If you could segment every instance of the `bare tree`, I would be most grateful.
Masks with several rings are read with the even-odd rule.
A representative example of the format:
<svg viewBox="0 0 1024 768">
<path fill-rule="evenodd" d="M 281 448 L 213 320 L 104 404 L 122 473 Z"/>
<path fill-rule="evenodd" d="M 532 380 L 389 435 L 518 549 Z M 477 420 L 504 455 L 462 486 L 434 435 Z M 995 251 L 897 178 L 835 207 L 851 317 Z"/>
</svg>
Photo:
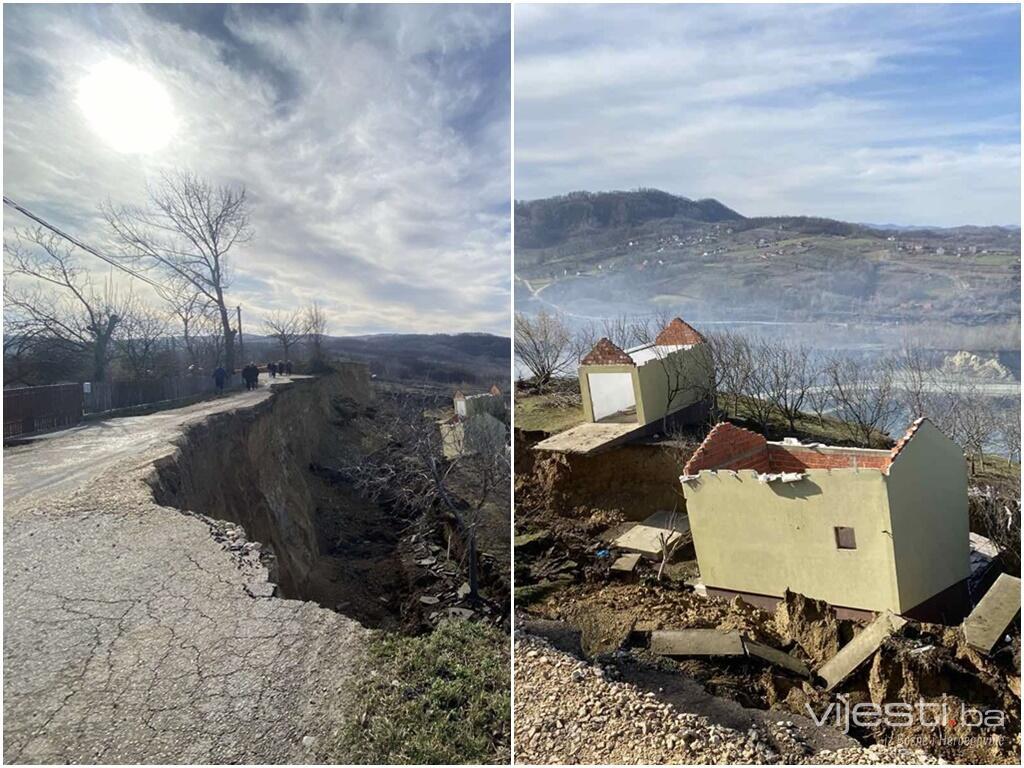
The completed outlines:
<svg viewBox="0 0 1024 768">
<path fill-rule="evenodd" d="M 179 171 L 163 174 L 159 183 L 148 190 L 148 205 L 116 208 L 108 203 L 104 208 L 105 216 L 115 236 L 123 245 L 126 257 L 155 268 L 169 279 L 182 280 L 191 285 L 215 307 L 220 324 L 225 364 L 229 374 L 234 371 L 235 339 L 237 332 L 225 296 L 231 282 L 230 255 L 235 245 L 249 240 L 252 235 L 249 219 L 247 195 L 244 187 L 215 186 L 192 173 Z"/>
<path fill-rule="evenodd" d="M 324 347 L 324 340 L 327 334 L 328 321 L 326 314 L 318 302 L 314 301 L 304 311 L 304 322 L 306 337 L 309 343 L 311 355 L 311 368 L 314 372 L 322 370 L 326 365 L 326 359 Z"/>
<path fill-rule="evenodd" d="M 172 283 L 172 287 L 165 292 L 173 316 L 181 327 L 182 337 L 188 363 L 193 367 L 200 367 L 209 361 L 203 359 L 208 344 L 204 344 L 204 337 L 216 332 L 216 309 L 206 296 L 195 288 L 191 283 L 180 280 Z"/>
<path fill-rule="evenodd" d="M 572 364 L 578 365 L 583 358 L 591 351 L 601 336 L 601 334 L 593 320 L 580 325 L 571 336 L 570 345 L 571 350 L 570 353 Z"/>
<path fill-rule="evenodd" d="M 126 369 L 134 382 L 155 378 L 158 374 L 157 370 L 158 356 L 162 348 L 166 347 L 169 318 L 164 314 L 135 300 L 126 308 L 117 336 L 116 345 L 120 358 L 120 363 Z"/>
<path fill-rule="evenodd" d="M 72 249 L 58 236 L 38 228 L 28 231 L 14 230 L 13 240 L 5 240 L 5 334 L 45 340 L 91 355 L 91 378 L 95 381 L 104 381 L 114 350 L 112 340 L 122 318 L 131 302 L 131 294 L 120 295 L 111 280 L 107 280 L 101 290 L 94 285 L 89 275 L 76 264 Z M 32 288 L 17 287 L 24 282 L 32 284 Z"/>
<path fill-rule="evenodd" d="M 479 565 L 477 549 L 477 536 L 482 508 L 509 485 L 509 453 L 507 439 L 500 422 L 485 416 L 487 423 L 476 424 L 476 418 L 467 421 L 474 426 L 465 432 L 463 455 L 451 462 L 443 457 L 439 428 L 423 414 L 439 405 L 440 401 L 405 394 L 388 396 L 378 411 L 377 448 L 347 465 L 340 474 L 370 499 L 388 504 L 400 515 L 410 518 L 437 511 L 450 518 L 464 543 L 471 600 L 478 597 Z"/>
<path fill-rule="evenodd" d="M 996 423 L 990 398 L 979 392 L 973 384 L 961 382 L 952 390 L 955 404 L 955 431 L 963 448 L 970 458 L 972 470 L 977 466 L 984 470 L 984 452 L 986 447 L 993 439 Z"/>
<path fill-rule="evenodd" d="M 284 360 L 290 360 L 290 349 L 297 344 L 305 336 L 307 318 L 305 313 L 299 309 L 293 312 L 285 312 L 277 311 L 264 318 L 263 324 L 268 336 L 275 339 L 281 345 Z"/>
<path fill-rule="evenodd" d="M 742 404 L 746 416 L 753 421 L 761 432 L 767 433 L 776 410 L 772 400 L 773 390 L 773 383 L 770 371 L 770 346 L 763 340 L 759 339 L 748 343 L 746 350 L 749 354 L 749 370 L 745 378 L 745 388 L 741 391 L 744 396 Z"/>
<path fill-rule="evenodd" d="M 739 414 L 741 401 L 750 388 L 750 381 L 754 373 L 754 360 L 750 341 L 746 337 L 730 332 L 722 332 L 709 337 L 714 361 L 714 367 L 717 373 L 719 391 L 728 394 L 731 400 L 731 409 L 727 403 L 725 410 L 730 411 L 735 415 Z"/>
<path fill-rule="evenodd" d="M 569 365 L 572 352 L 571 335 L 564 322 L 557 316 L 543 311 L 533 317 L 520 313 L 515 314 L 514 343 L 514 354 L 530 372 L 536 385 L 541 388 L 548 384 L 552 378 L 564 373 Z"/>
<path fill-rule="evenodd" d="M 914 418 L 926 415 L 935 418 L 936 403 L 934 398 L 935 386 L 933 368 L 922 346 L 910 340 L 905 340 L 896 359 L 896 371 L 898 375 L 902 402 L 909 414 Z"/>
<path fill-rule="evenodd" d="M 791 346 L 784 343 L 774 344 L 761 344 L 761 353 L 758 358 L 764 370 L 766 396 L 776 411 L 781 414 L 792 432 L 796 430 L 796 420 L 801 414 L 815 380 L 815 373 L 810 362 L 810 350 L 803 345 Z"/>
<path fill-rule="evenodd" d="M 873 366 L 848 358 L 832 358 L 826 362 L 825 373 L 835 399 L 838 416 L 846 425 L 853 440 L 866 447 L 870 447 L 876 443 L 879 435 L 888 433 L 900 409 L 896 395 L 895 370 L 891 360 L 883 359 Z"/>
<path fill-rule="evenodd" d="M 1008 462 L 1014 461 L 1019 462 L 1021 453 L 1021 401 L 1014 397 L 1010 406 L 1000 411 L 1001 417 L 1000 437 L 1002 446 Z"/>
</svg>

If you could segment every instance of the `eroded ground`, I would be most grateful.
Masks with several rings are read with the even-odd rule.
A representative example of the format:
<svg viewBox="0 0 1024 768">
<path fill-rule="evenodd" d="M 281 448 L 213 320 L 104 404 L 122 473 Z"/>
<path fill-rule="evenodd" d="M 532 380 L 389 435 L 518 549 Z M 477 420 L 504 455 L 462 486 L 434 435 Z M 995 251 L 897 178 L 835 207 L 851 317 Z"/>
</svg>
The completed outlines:
<svg viewBox="0 0 1024 768">
<path fill-rule="evenodd" d="M 702 628 L 729 631 L 788 652 L 815 670 L 853 637 L 858 625 L 824 618 L 812 601 L 800 599 L 780 614 L 767 613 L 742 602 L 703 598 L 690 587 L 698 571 L 692 547 L 681 549 L 659 581 L 656 562 L 642 562 L 633 575 L 614 574 L 609 567 L 619 553 L 611 543 L 620 532 L 656 509 L 671 509 L 675 468 L 685 463 L 686 446 L 635 445 L 590 457 L 552 456 L 528 451 L 539 435 L 517 433 L 515 537 L 517 627 L 516 680 L 517 759 L 526 762 L 887 762 L 1015 762 L 1019 752 L 1019 625 L 1009 628 L 1013 639 L 988 657 L 967 648 L 956 627 L 912 623 L 836 690 L 851 704 L 925 700 L 955 713 L 942 727 L 843 729 L 818 725 L 810 718 L 840 699 L 808 680 L 754 658 L 671 658 L 654 655 L 645 646 L 649 631 Z M 958 717 L 962 707 L 1005 711 L 1005 726 L 986 730 L 983 739 Z"/>
</svg>

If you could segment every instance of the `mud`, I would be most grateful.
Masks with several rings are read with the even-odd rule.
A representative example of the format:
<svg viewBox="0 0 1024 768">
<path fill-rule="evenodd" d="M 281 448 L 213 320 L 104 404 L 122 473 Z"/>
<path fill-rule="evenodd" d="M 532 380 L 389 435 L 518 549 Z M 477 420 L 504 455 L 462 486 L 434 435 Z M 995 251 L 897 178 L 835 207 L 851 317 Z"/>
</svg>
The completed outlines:
<svg viewBox="0 0 1024 768">
<path fill-rule="evenodd" d="M 640 521 L 658 510 L 670 509 L 683 503 L 681 495 L 677 492 L 679 474 L 692 448 L 669 443 L 631 444 L 589 456 L 536 452 L 531 447 L 540 433 L 525 435 L 517 430 L 516 439 L 516 507 L 549 510 L 568 516 L 588 516 L 598 511 L 619 515 L 628 520 Z"/>
</svg>

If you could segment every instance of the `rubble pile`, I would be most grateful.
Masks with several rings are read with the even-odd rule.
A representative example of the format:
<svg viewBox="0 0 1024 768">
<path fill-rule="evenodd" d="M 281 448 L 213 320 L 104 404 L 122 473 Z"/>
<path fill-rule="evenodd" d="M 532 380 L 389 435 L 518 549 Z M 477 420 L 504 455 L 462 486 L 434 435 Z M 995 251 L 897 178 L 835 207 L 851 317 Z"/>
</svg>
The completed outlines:
<svg viewBox="0 0 1024 768">
<path fill-rule="evenodd" d="M 803 763 L 826 764 L 875 764 L 880 763 L 935 764 L 924 752 L 898 747 L 874 747 L 863 749 L 824 750 L 809 753 L 784 720 L 769 728 L 738 731 L 712 722 L 704 716 L 683 712 L 628 683 L 610 680 L 601 666 L 593 666 L 555 649 L 541 640 L 519 633 L 515 643 L 515 685 L 516 759 L 518 763 L 663 764 L 784 764 Z"/>
</svg>

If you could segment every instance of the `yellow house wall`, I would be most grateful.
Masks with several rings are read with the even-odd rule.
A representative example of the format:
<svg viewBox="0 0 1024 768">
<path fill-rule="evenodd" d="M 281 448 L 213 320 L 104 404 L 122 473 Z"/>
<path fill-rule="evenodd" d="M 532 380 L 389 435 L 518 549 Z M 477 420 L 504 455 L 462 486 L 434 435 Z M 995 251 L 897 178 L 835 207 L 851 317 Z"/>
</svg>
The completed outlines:
<svg viewBox="0 0 1024 768">
<path fill-rule="evenodd" d="M 464 425 L 461 421 L 453 424 L 443 423 L 439 424 L 443 455 L 449 459 L 454 459 L 462 455 L 464 440 Z"/>
<path fill-rule="evenodd" d="M 760 483 L 754 470 L 702 472 L 696 484 L 682 483 L 702 581 L 710 587 L 777 596 L 787 589 L 840 606 L 870 610 L 899 609 L 885 477 L 877 470 L 820 470 L 809 470 L 807 479 L 796 483 Z M 838 550 L 833 530 L 836 526 L 853 527 L 858 549 Z"/>
<path fill-rule="evenodd" d="M 639 392 L 637 399 L 637 409 L 638 419 L 641 424 L 647 424 L 660 419 L 670 413 L 697 402 L 709 393 L 712 384 L 710 351 L 707 344 L 699 344 L 690 348 L 670 353 L 671 358 L 650 360 L 636 369 Z M 684 382 L 688 385 L 675 394 L 671 404 L 668 403 L 669 383 Z"/>
<path fill-rule="evenodd" d="M 932 424 L 926 421 L 920 424 L 916 432 L 891 465 L 889 473 L 888 490 L 900 608 L 905 612 L 969 576 L 969 532 L 966 463 L 961 449 Z"/>
<path fill-rule="evenodd" d="M 584 412 L 587 422 L 595 422 L 588 377 L 590 373 L 600 374 L 605 373 L 618 373 L 627 372 L 632 374 L 634 394 L 637 404 L 638 423 L 646 423 L 639 419 L 641 406 L 636 370 L 636 366 L 622 364 L 624 365 L 608 365 L 580 366 L 578 370 L 578 376 Z"/>
</svg>

